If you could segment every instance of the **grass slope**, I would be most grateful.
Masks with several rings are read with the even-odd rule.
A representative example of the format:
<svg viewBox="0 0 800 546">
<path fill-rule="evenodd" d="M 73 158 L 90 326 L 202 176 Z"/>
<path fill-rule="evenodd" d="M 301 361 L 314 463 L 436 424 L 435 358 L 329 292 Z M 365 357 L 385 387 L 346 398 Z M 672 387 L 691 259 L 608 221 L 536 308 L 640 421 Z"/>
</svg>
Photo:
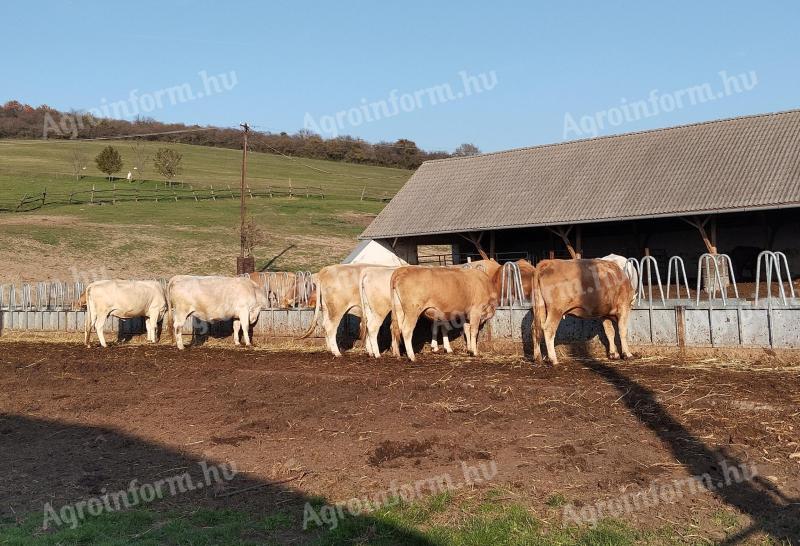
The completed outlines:
<svg viewBox="0 0 800 546">
<path fill-rule="evenodd" d="M 0 258 L 6 265 L 0 272 L 0 283 L 50 279 L 71 280 L 77 276 L 89 279 L 96 275 L 136 278 L 168 276 L 177 273 L 232 274 L 238 249 L 238 200 L 223 198 L 214 201 L 146 202 L 109 205 L 75 205 L 49 206 L 29 214 L 0 213 Z M 312 270 L 343 259 L 356 243 L 356 237 L 384 205 L 380 202 L 359 200 L 364 185 L 372 194 L 395 193 L 410 175 L 410 171 L 313 160 L 294 160 L 276 155 L 253 153 L 249 155 L 248 178 L 251 187 L 276 186 L 320 186 L 325 191 L 326 199 L 297 197 L 258 198 L 247 201 L 250 214 L 266 234 L 267 242 L 256 250 L 258 268 L 269 265 L 271 270 Z M 92 157 L 109 142 L 83 142 L 78 144 L 90 159 L 85 178 L 77 182 L 70 173 L 69 157 L 76 143 L 67 141 L 0 141 L 0 199 L 18 198 L 47 189 L 48 194 L 112 187 L 97 170 Z M 215 189 L 239 184 L 241 151 L 178 144 L 172 145 L 183 153 L 184 171 L 180 179 L 198 188 L 214 185 Z M 123 175 L 128 173 L 133 155 L 129 142 L 115 142 L 124 157 Z M 121 179 L 116 186 L 154 187 L 164 183 L 154 180 L 130 183 Z M 153 152 L 160 143 L 147 143 Z"/>
</svg>

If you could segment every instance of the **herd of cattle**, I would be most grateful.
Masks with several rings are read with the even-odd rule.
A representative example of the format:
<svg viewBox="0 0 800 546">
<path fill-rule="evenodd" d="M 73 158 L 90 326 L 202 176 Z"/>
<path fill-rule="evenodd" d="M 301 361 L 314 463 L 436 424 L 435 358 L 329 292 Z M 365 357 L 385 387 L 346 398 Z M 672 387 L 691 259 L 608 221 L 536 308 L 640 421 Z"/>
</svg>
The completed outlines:
<svg viewBox="0 0 800 546">
<path fill-rule="evenodd" d="M 445 351 L 452 352 L 448 338 L 452 331 L 463 331 L 468 353 L 478 355 L 477 338 L 481 325 L 493 316 L 498 305 L 502 281 L 502 265 L 484 255 L 484 259 L 458 266 L 412 266 L 392 267 L 361 264 L 328 265 L 312 277 L 315 287 L 305 298 L 315 310 L 313 319 L 303 338 L 311 336 L 320 320 L 328 349 L 336 356 L 341 356 L 336 337 L 339 324 L 347 313 L 361 317 L 361 336 L 368 354 L 379 358 L 378 333 L 385 320 L 391 315 L 391 352 L 399 357 L 401 339 L 409 360 L 415 360 L 412 336 L 419 319 L 423 316 L 432 321 L 431 347 L 437 352 L 440 333 Z M 182 332 L 185 321 L 191 317 L 208 322 L 233 320 L 233 342 L 240 346 L 240 329 L 245 345 L 251 345 L 249 329 L 272 299 L 284 308 L 296 305 L 301 287 L 294 276 L 286 276 L 279 286 L 265 286 L 263 274 L 237 277 L 179 275 L 170 278 L 165 287 L 158 281 L 109 280 L 96 281 L 87 286 L 81 301 L 86 304 L 85 343 L 90 346 L 91 329 L 95 328 L 102 346 L 107 347 L 102 328 L 110 315 L 123 319 L 145 317 L 148 342 L 157 342 L 157 325 L 164 317 L 179 349 L 184 349 Z M 525 299 L 531 302 L 533 315 L 532 330 L 534 358 L 541 359 L 540 343 L 543 338 L 550 362 L 557 363 L 554 341 L 559 322 L 566 315 L 587 318 L 600 318 L 608 341 L 609 357 L 616 360 L 620 355 L 616 348 L 614 322 L 617 326 L 623 357 L 632 356 L 627 344 L 627 323 L 638 280 L 623 257 L 611 255 L 600 259 L 542 260 L 535 266 L 523 259 L 517 262 Z"/>
</svg>

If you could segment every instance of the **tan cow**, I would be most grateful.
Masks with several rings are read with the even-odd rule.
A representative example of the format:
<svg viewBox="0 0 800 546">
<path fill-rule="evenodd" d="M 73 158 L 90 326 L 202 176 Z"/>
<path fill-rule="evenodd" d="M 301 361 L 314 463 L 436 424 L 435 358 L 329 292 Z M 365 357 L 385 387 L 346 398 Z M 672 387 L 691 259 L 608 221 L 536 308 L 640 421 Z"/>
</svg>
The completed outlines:
<svg viewBox="0 0 800 546">
<path fill-rule="evenodd" d="M 85 328 L 85 345 L 90 348 L 91 327 L 96 330 L 101 346 L 107 347 L 103 329 L 108 316 L 124 319 L 146 316 L 147 341 L 156 342 L 156 336 L 157 324 L 167 308 L 167 304 L 161 284 L 157 281 L 107 280 L 101 280 L 90 283 L 84 292 L 86 303 Z"/>
<path fill-rule="evenodd" d="M 261 309 L 268 307 L 269 303 L 263 289 L 259 288 L 253 281 L 245 277 L 204 276 L 179 275 L 170 278 L 167 289 L 169 313 L 173 323 L 173 331 L 178 349 L 183 349 L 182 330 L 186 320 L 192 316 L 208 323 L 233 319 L 233 329 L 234 345 L 239 345 L 239 333 L 240 327 L 247 347 L 251 345 L 249 328 L 258 318 Z"/>
<path fill-rule="evenodd" d="M 378 336 L 380 328 L 392 309 L 391 294 L 391 276 L 397 267 L 381 266 L 376 266 L 363 269 L 359 279 L 359 287 L 363 316 L 365 336 L 365 346 L 367 353 L 376 358 L 380 358 L 380 351 L 378 343 Z M 449 339 L 449 327 L 442 323 L 434 321 L 432 331 L 431 346 L 432 352 L 438 352 L 438 332 L 442 333 L 443 347 L 447 353 L 453 353 Z M 480 260 L 461 265 L 448 267 L 463 268 L 474 268 L 494 271 L 499 266 L 492 260 Z M 400 356 L 397 341 L 393 335 L 391 347 L 393 355 Z M 492 282 L 499 283 L 499 276 L 497 272 Z"/>
<path fill-rule="evenodd" d="M 372 267 L 381 267 L 370 264 L 337 264 L 322 268 L 316 276 L 316 296 L 314 317 L 307 331 L 302 335 L 301 340 L 308 337 L 313 333 L 321 313 L 322 317 L 322 324 L 328 349 L 337 357 L 342 356 L 335 338 L 340 323 L 345 314 L 350 314 L 361 317 L 362 313 L 359 286 L 360 273 L 365 269 Z M 359 337 L 363 337 L 364 330 L 363 323 Z"/>
<path fill-rule="evenodd" d="M 532 278 L 533 302 L 532 338 L 534 358 L 541 361 L 540 341 L 543 334 L 546 345 L 547 355 L 553 364 L 558 364 L 554 343 L 557 328 L 564 314 L 582 318 L 600 318 L 609 344 L 609 359 L 619 358 L 615 342 L 615 334 L 613 322 L 617 322 L 623 355 L 627 358 L 633 357 L 627 343 L 627 326 L 631 305 L 633 289 L 630 280 L 616 263 L 600 259 L 579 259 L 575 260 L 543 260 L 535 267 Z"/>
<path fill-rule="evenodd" d="M 477 336 L 481 324 L 492 317 L 498 304 L 498 293 L 492 280 L 500 266 L 494 260 L 486 260 L 482 267 L 463 268 L 459 267 L 430 267 L 411 266 L 398 268 L 391 277 L 392 313 L 392 329 L 393 343 L 399 343 L 399 337 L 402 336 L 409 359 L 415 361 L 412 343 L 412 335 L 420 315 L 424 315 L 438 324 L 445 322 L 464 326 L 468 352 L 477 356 Z"/>
</svg>

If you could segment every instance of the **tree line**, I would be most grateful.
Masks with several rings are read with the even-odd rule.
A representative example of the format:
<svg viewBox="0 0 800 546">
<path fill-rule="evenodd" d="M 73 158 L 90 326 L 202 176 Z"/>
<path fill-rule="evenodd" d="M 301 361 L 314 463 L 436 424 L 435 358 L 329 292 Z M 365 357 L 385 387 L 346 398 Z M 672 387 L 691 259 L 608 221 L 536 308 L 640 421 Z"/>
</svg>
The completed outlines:
<svg viewBox="0 0 800 546">
<path fill-rule="evenodd" d="M 35 107 L 15 101 L 9 101 L 0 108 L 0 138 L 20 138 L 29 139 L 54 138 L 60 139 L 81 138 L 103 138 L 124 135 L 141 135 L 142 140 L 170 142 L 235 149 L 240 149 L 242 142 L 241 133 L 238 129 L 160 122 L 153 119 L 140 117 L 132 121 L 101 118 L 80 111 L 62 112 L 45 105 Z M 462 144 L 452 154 L 444 151 L 422 151 L 412 140 L 400 139 L 394 142 L 369 143 L 361 139 L 349 136 L 340 136 L 327 139 L 307 130 L 301 130 L 292 134 L 254 131 L 249 141 L 249 149 L 253 151 L 283 154 L 298 157 L 411 169 L 416 169 L 423 161 L 458 156 L 474 155 L 481 152 L 472 144 Z M 171 131 L 192 131 L 179 133 L 144 136 L 150 133 L 166 133 Z"/>
</svg>

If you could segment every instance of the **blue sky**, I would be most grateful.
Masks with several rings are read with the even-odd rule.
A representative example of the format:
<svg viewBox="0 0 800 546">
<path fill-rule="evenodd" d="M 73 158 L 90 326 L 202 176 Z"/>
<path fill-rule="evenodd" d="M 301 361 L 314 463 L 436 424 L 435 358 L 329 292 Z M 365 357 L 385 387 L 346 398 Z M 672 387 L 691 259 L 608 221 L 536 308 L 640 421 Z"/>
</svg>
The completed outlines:
<svg viewBox="0 0 800 546">
<path fill-rule="evenodd" d="M 335 2 L 287 1 L 275 2 L 147 1 L 127 2 L 18 0 L 4 6 L 0 42 L 3 53 L 0 100 L 16 99 L 35 105 L 45 103 L 60 109 L 89 109 L 133 98 L 139 113 L 164 121 L 232 126 L 246 120 L 258 128 L 279 132 L 324 126 L 371 141 L 410 138 L 423 148 L 451 150 L 461 142 L 473 142 L 486 152 L 601 134 L 612 134 L 732 116 L 790 109 L 800 107 L 800 2 L 787 0 L 759 2 L 731 1 L 638 2 L 634 1 L 492 2 Z M 205 94 L 200 72 L 228 75 L 229 88 L 192 100 L 165 100 L 164 90 L 187 83 L 194 93 Z M 461 73 L 482 75 L 495 84 L 479 93 L 464 94 Z M 620 116 L 619 105 L 643 100 L 654 106 L 647 114 Z M 425 89 L 449 84 L 452 100 L 429 101 Z M 404 110 L 390 107 L 392 96 L 418 93 L 417 102 Z M 383 104 L 371 121 L 349 111 L 373 103 Z M 719 73 L 747 78 L 739 93 L 724 84 Z M 690 87 L 711 89 L 714 100 L 688 100 Z M 162 91 L 162 106 L 151 108 L 157 91 Z"/>
</svg>

